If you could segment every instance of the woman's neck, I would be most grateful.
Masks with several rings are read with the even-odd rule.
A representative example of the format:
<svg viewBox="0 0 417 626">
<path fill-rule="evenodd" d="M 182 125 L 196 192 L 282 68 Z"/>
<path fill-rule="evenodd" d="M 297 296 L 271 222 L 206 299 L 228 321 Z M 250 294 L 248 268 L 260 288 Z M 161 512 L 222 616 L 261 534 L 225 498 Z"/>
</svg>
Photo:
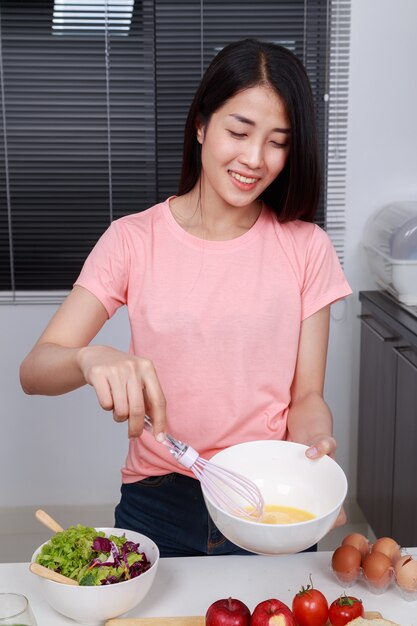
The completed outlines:
<svg viewBox="0 0 417 626">
<path fill-rule="evenodd" d="M 216 241 L 229 240 L 241 236 L 251 228 L 257 220 L 262 209 L 262 203 L 258 202 L 242 207 L 222 205 L 207 198 L 200 198 L 198 186 L 190 192 L 172 199 L 170 205 L 172 215 L 179 225 L 187 232 L 199 238 Z"/>
</svg>

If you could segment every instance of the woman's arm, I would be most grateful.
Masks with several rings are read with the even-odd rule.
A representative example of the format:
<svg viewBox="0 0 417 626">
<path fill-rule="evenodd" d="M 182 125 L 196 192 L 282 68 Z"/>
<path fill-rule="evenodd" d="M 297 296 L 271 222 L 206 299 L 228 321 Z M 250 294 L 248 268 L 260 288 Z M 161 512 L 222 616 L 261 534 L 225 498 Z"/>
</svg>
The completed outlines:
<svg viewBox="0 0 417 626">
<path fill-rule="evenodd" d="M 54 315 L 43 333 L 31 351 L 22 362 L 20 369 L 20 379 L 24 391 L 29 394 L 59 395 L 87 384 L 78 361 L 80 349 L 89 344 L 104 324 L 108 318 L 106 310 L 99 300 L 86 290 L 80 287 L 75 287 Z"/>
<path fill-rule="evenodd" d="M 291 400 L 288 416 L 288 431 L 290 440 L 310 446 L 305 453 L 312 459 L 327 455 L 334 458 L 337 445 L 333 435 L 333 419 L 329 408 L 323 398 L 329 332 L 330 314 L 330 306 L 326 306 L 302 322 L 296 369 L 292 387 Z M 342 507 L 334 526 L 343 525 L 346 521 L 346 514 Z"/>
<path fill-rule="evenodd" d="M 333 457 L 336 449 L 336 443 L 332 435 L 333 429 L 333 421 L 331 413 L 323 397 L 329 330 L 329 322 L 330 308 L 328 305 L 302 322 L 296 368 L 291 391 L 291 401 L 288 416 L 288 425 L 289 439 L 313 447 L 308 452 L 309 456 L 329 454 Z"/>
<path fill-rule="evenodd" d="M 155 436 L 165 431 L 166 411 L 165 399 L 152 363 L 147 359 L 122 352 L 108 346 L 88 345 L 108 319 L 107 311 L 100 301 L 86 289 L 76 286 L 55 314 L 34 347 L 21 364 L 20 377 L 22 388 L 26 393 L 52 395 L 62 394 L 87 384 L 94 386 L 100 406 L 107 410 L 112 410 L 116 421 L 129 420 L 129 437 L 139 436 L 142 431 L 145 408 L 152 414 Z"/>
</svg>

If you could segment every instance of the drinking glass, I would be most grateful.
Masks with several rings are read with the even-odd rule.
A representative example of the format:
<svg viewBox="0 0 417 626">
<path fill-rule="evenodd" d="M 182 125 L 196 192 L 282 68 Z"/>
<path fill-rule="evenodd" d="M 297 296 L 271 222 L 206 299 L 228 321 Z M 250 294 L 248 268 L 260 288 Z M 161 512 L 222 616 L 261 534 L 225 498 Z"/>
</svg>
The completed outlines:
<svg viewBox="0 0 417 626">
<path fill-rule="evenodd" d="M 30 607 L 28 599 L 24 595 L 16 593 L 0 593 L 0 626 L 37 626 L 37 623 Z"/>
</svg>

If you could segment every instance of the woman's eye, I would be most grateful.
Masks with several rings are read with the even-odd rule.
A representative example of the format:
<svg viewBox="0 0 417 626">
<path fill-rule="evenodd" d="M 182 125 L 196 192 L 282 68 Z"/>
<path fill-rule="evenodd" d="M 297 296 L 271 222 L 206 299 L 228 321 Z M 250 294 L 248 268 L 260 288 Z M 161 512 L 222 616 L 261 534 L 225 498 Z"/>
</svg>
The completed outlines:
<svg viewBox="0 0 417 626">
<path fill-rule="evenodd" d="M 282 148 L 286 148 L 288 145 L 288 143 L 281 143 L 274 141 L 271 142 L 271 143 L 274 147 L 282 149 Z"/>
<path fill-rule="evenodd" d="M 242 138 L 246 137 L 246 133 L 238 133 L 230 130 L 228 131 L 231 136 L 235 138 Z"/>
</svg>

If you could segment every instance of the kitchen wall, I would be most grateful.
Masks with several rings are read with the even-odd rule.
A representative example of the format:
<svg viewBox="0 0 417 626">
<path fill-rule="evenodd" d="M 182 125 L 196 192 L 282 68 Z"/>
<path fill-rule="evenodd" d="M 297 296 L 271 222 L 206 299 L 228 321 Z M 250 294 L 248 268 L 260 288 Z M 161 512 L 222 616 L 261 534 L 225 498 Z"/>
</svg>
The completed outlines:
<svg viewBox="0 0 417 626">
<path fill-rule="evenodd" d="M 355 482 L 359 340 L 358 291 L 375 287 L 360 246 L 360 240 L 365 222 L 374 211 L 393 200 L 417 199 L 417 115 L 417 85 L 414 79 L 417 54 L 417 2 L 409 0 L 352 0 L 350 85 L 345 272 L 355 293 L 345 302 L 336 304 L 333 309 L 326 390 L 327 400 L 334 412 L 336 436 L 339 442 L 338 460 L 348 474 L 351 495 L 355 494 Z M 57 307 L 50 305 L 0 306 L 0 508 L 0 532 L 2 521 L 9 519 L 10 507 L 72 505 L 108 505 L 118 500 L 120 468 L 123 463 L 127 442 L 125 425 L 114 424 L 110 415 L 98 408 L 93 391 L 86 387 L 62 398 L 26 397 L 18 386 L 18 365 Z M 126 349 L 129 341 L 126 314 L 121 310 L 96 339 Z"/>
<path fill-rule="evenodd" d="M 327 384 L 327 398 L 334 411 L 340 452 L 339 459 L 347 471 L 352 483 L 355 479 L 358 378 L 360 329 L 357 316 L 360 312 L 358 291 L 376 287 L 368 270 L 366 258 L 359 243 L 365 224 L 378 209 L 395 200 L 417 200 L 417 152 L 415 145 L 417 134 L 417 85 L 413 78 L 417 53 L 417 3 L 413 0 L 352 0 L 352 8 L 348 152 L 347 201 L 346 211 L 347 221 L 345 271 L 355 294 L 348 301 L 346 323 L 333 326 Z"/>
</svg>

